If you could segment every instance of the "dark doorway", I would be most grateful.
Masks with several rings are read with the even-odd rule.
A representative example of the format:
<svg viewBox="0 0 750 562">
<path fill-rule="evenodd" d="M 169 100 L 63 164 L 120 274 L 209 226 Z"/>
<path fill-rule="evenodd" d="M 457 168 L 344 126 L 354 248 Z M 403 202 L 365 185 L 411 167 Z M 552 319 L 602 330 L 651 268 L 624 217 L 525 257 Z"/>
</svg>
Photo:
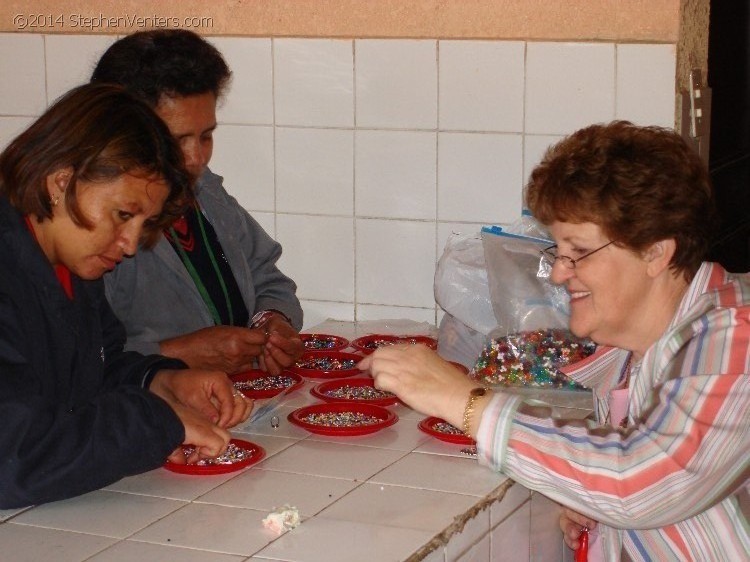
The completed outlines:
<svg viewBox="0 0 750 562">
<path fill-rule="evenodd" d="M 712 99 L 709 166 L 715 190 L 721 221 L 720 229 L 712 249 L 711 260 L 719 262 L 730 271 L 750 271 L 750 17 L 750 0 L 710 0 L 708 70 L 707 81 L 712 90 Z"/>
</svg>

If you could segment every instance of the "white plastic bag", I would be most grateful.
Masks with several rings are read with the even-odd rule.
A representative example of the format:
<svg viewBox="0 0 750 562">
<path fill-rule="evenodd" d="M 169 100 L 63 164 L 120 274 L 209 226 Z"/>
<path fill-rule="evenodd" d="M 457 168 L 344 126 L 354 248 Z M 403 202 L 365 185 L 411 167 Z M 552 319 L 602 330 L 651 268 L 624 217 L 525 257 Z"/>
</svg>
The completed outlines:
<svg viewBox="0 0 750 562">
<path fill-rule="evenodd" d="M 483 333 L 473 330 L 450 314 L 446 313 L 441 320 L 439 328 L 438 346 L 437 350 L 439 355 L 445 359 L 462 365 L 468 369 L 472 368 L 487 343 L 489 337 Z"/>
<path fill-rule="evenodd" d="M 487 269 L 485 265 L 484 248 L 480 234 L 468 235 L 452 234 L 448 240 L 442 255 L 437 264 L 434 283 L 435 300 L 442 309 L 474 331 L 486 335 L 496 328 L 498 323 L 493 310 L 490 294 Z"/>
</svg>

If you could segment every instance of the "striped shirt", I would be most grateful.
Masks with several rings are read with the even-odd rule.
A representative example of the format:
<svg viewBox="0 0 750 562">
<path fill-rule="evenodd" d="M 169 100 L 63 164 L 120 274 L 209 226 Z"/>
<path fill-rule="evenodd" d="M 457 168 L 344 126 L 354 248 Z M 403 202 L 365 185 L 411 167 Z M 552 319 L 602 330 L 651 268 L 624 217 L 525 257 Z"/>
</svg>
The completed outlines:
<svg viewBox="0 0 750 562">
<path fill-rule="evenodd" d="M 619 560 L 623 548 L 633 561 L 660 560 L 739 561 L 750 560 L 750 525 L 740 509 L 738 496 L 750 492 L 750 274 L 730 274 L 714 263 L 702 264 L 665 333 L 647 351 L 639 368 L 630 376 L 628 427 L 617 428 L 592 421 L 568 422 L 525 414 L 519 409 L 524 398 L 501 393 L 495 395 L 483 413 L 477 439 L 480 462 L 501 471 L 518 482 L 600 522 L 599 526 L 606 560 Z M 608 393 L 622 380 L 630 352 L 615 348 L 604 348 L 568 370 L 567 374 L 592 389 L 597 420 L 608 419 Z"/>
</svg>

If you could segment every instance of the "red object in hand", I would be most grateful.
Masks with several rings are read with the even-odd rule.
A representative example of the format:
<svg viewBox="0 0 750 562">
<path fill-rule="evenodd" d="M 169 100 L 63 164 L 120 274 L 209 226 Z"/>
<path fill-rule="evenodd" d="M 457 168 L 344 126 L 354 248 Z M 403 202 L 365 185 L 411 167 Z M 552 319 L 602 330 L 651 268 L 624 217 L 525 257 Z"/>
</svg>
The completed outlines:
<svg viewBox="0 0 750 562">
<path fill-rule="evenodd" d="M 575 553 L 575 562 L 587 562 L 588 556 L 588 546 L 589 532 L 587 527 L 584 527 L 579 536 L 580 543 L 578 548 Z"/>
</svg>

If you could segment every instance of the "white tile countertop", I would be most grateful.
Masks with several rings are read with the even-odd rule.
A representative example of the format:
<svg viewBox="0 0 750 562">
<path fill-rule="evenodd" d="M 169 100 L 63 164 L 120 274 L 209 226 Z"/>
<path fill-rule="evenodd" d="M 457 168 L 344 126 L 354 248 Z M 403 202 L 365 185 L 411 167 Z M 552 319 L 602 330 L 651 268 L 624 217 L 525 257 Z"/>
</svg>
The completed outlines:
<svg viewBox="0 0 750 562">
<path fill-rule="evenodd" d="M 445 443 L 417 429 L 424 416 L 402 405 L 388 407 L 400 417 L 397 423 L 374 434 L 348 437 L 330 437 L 311 433 L 288 422 L 287 415 L 298 407 L 319 402 L 309 391 L 322 380 L 307 379 L 302 387 L 287 395 L 275 411 L 257 421 L 234 429 L 232 436 L 258 444 L 267 451 L 264 460 L 238 472 L 209 476 L 179 474 L 160 469 L 122 480 L 106 488 L 77 498 L 19 510 L 0 511 L 0 558 L 4 561 L 88 561 L 92 562 L 157 561 L 204 562 L 275 561 L 306 562 L 395 561 L 502 560 L 504 555 L 523 561 L 534 547 L 533 494 L 503 475 L 492 472 L 461 451 L 467 446 Z M 263 527 L 262 521 L 271 511 L 286 504 L 297 507 L 302 521 L 298 527 L 279 535 Z M 315 331 L 352 337 L 354 327 L 343 322 L 318 326 Z M 556 527 L 549 511 L 543 510 L 546 530 Z M 269 420 L 277 414 L 280 426 L 273 428 Z M 560 545 L 558 537 L 552 537 L 553 549 Z"/>
</svg>

